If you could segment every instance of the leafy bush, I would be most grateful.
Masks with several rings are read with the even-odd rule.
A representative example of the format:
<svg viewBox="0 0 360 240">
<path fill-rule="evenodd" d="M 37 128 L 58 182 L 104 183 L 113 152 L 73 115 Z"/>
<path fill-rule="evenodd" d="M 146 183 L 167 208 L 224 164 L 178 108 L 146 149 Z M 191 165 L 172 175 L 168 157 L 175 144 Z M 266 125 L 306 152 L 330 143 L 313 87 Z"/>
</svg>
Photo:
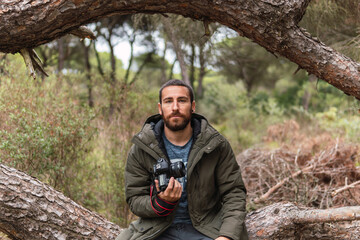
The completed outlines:
<svg viewBox="0 0 360 240">
<path fill-rule="evenodd" d="M 275 98 L 271 97 L 266 92 L 259 92 L 250 98 L 242 87 L 240 83 L 234 84 L 229 84 L 219 81 L 210 84 L 207 86 L 204 97 L 199 105 L 200 112 L 204 114 L 215 128 L 228 138 L 235 152 L 238 153 L 245 149 L 260 143 L 264 133 L 269 125 L 276 123 L 287 117 L 282 108 L 280 108 Z"/>
<path fill-rule="evenodd" d="M 348 141 L 353 142 L 359 142 L 360 140 L 359 136 L 360 128 L 360 119 L 355 109 L 349 113 L 342 112 L 337 109 L 339 108 L 334 107 L 330 107 L 327 111 L 316 113 L 316 118 L 319 122 L 319 124 L 323 129 L 327 129 L 331 132 L 334 137 L 345 137 Z"/>
<path fill-rule="evenodd" d="M 135 133 L 139 132 L 147 117 L 153 114 L 157 113 L 157 102 L 158 100 L 157 91 L 150 91 L 142 87 L 134 86 L 129 86 L 117 83 L 111 92 L 112 97 L 97 102 L 97 107 L 101 113 L 93 122 L 98 130 L 98 134 L 94 141 L 93 147 L 87 155 L 86 160 L 93 169 L 95 169 L 96 178 L 89 179 L 87 183 L 92 185 L 92 192 L 97 200 L 101 203 L 93 208 L 112 221 L 117 223 L 123 226 L 127 226 L 129 222 L 133 217 L 125 200 L 125 195 L 124 172 L 128 152 L 132 144 L 131 140 Z M 100 89 L 105 96 L 109 96 L 109 87 L 105 82 L 104 89 Z M 109 111 L 110 106 L 109 102 L 113 103 L 112 107 L 114 111 Z"/>
<path fill-rule="evenodd" d="M 32 79 L 27 81 L 25 77 L 22 82 L 9 79 L 3 79 L 0 89 L 0 119 L 1 123 L 0 128 L 0 161 L 6 164 L 27 172 L 50 184 L 71 197 L 71 187 L 75 184 L 77 175 L 77 170 L 80 160 L 88 149 L 88 143 L 96 130 L 90 125 L 90 121 L 94 116 L 90 110 L 79 108 L 69 100 L 68 96 L 54 93 L 54 89 L 48 88 L 44 85 L 41 89 Z"/>
</svg>

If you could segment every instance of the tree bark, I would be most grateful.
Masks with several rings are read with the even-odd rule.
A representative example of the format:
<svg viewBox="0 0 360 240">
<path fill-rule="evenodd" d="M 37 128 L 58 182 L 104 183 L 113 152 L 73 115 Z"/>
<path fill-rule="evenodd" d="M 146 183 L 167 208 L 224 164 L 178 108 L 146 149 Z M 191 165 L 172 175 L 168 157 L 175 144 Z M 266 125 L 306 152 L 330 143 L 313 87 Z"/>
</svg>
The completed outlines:
<svg viewBox="0 0 360 240">
<path fill-rule="evenodd" d="M 134 57 L 134 46 L 136 35 L 135 35 L 129 40 L 130 48 L 130 57 L 128 63 L 128 65 L 124 79 L 126 85 L 128 82 L 128 81 L 132 65 Z"/>
<path fill-rule="evenodd" d="M 191 85 L 188 74 L 187 69 L 187 65 L 185 61 L 185 58 L 183 50 L 181 47 L 181 44 L 179 40 L 176 36 L 171 23 L 169 19 L 165 18 L 161 18 L 163 19 L 164 30 L 168 36 L 173 46 L 173 48 L 176 54 L 176 57 L 179 63 L 181 72 L 182 80 L 189 85 Z"/>
<path fill-rule="evenodd" d="M 205 20 L 209 22 L 218 22 L 235 30 L 241 35 L 251 39 L 276 55 L 281 55 L 298 64 L 300 68 L 304 69 L 329 83 L 348 94 L 360 99 L 360 64 L 330 48 L 311 36 L 297 25 L 303 16 L 310 0 L 261 0 L 255 1 L 241 0 L 237 1 L 229 0 L 216 0 L 208 1 L 196 0 L 192 1 L 186 0 L 165 0 L 161 1 L 149 0 L 121 1 L 71 0 L 73 1 L 63 0 L 32 1 L 22 0 L 8 0 L 0 4 L 0 52 L 15 53 L 24 48 L 32 48 L 58 38 L 87 23 L 93 22 L 111 14 L 158 13 L 173 13 L 199 20 Z"/>
<path fill-rule="evenodd" d="M 207 72 L 206 67 L 205 52 L 204 48 L 205 46 L 204 44 L 200 44 L 199 49 L 199 59 L 200 67 L 199 71 L 198 84 L 196 92 L 197 98 L 201 99 L 203 96 L 204 95 L 203 80 Z"/>
<path fill-rule="evenodd" d="M 360 239 L 360 233 L 358 227 L 360 223 L 360 207 L 345 207 L 333 209 L 325 209 L 327 210 L 315 209 L 301 208 L 291 203 L 276 203 L 271 205 L 250 213 L 247 217 L 246 223 L 249 233 L 250 239 L 272 239 L 280 240 L 284 239 L 289 240 L 310 239 L 315 240 L 322 239 L 341 240 Z"/>
<path fill-rule="evenodd" d="M 81 41 L 81 45 L 83 49 L 84 53 L 84 59 L 86 74 L 86 79 L 87 83 L 86 83 L 88 91 L 88 104 L 90 108 L 93 108 L 94 106 L 93 91 L 93 86 L 91 72 L 90 56 L 90 49 L 92 44 L 96 45 L 92 41 L 88 44 L 90 45 L 86 45 L 85 41 Z"/>
<path fill-rule="evenodd" d="M 97 214 L 90 211 L 79 205 L 47 185 L 15 169 L 0 164 L 0 231 L 4 232 L 12 239 L 21 240 L 36 239 L 40 240 L 47 239 L 114 239 L 121 231 L 120 227 L 108 221 Z M 296 239 L 359 239 L 360 235 L 358 228 L 360 221 L 360 207 L 347 207 L 323 210 L 301 208 L 291 203 L 276 203 L 248 214 L 246 221 L 250 239 L 285 239 L 289 240 Z"/>
<path fill-rule="evenodd" d="M 160 83 L 161 83 L 160 85 L 164 84 L 168 79 L 167 78 L 166 73 L 167 65 L 166 56 L 167 46 L 167 42 L 164 38 L 164 48 L 163 53 L 161 59 L 161 78 Z"/>
<path fill-rule="evenodd" d="M 58 45 L 58 73 L 60 74 L 64 68 L 65 54 L 64 44 L 64 40 L 63 38 L 59 38 L 57 41 Z"/>
<path fill-rule="evenodd" d="M 134 84 L 136 80 L 137 80 L 142 71 L 146 65 L 147 64 L 152 61 L 152 57 L 155 52 L 154 51 L 152 52 L 147 53 L 147 54 L 141 65 L 139 67 L 137 71 L 132 79 L 129 84 L 130 85 Z"/>
<path fill-rule="evenodd" d="M 114 239 L 121 231 L 120 227 L 108 221 L 99 215 L 88 210 L 74 202 L 52 188 L 34 178 L 14 169 L 5 166 L 0 164 L 0 231 L 4 232 L 12 239 L 22 239 L 26 240 L 31 239 L 97 239 Z"/>
<path fill-rule="evenodd" d="M 196 58 L 195 44 L 192 43 L 190 46 L 191 47 L 190 64 L 190 75 L 189 79 L 191 87 L 194 89 L 195 75 L 195 56 Z"/>
<path fill-rule="evenodd" d="M 101 62 L 100 58 L 99 53 L 96 48 L 96 43 L 95 40 L 93 46 L 96 59 L 97 63 L 97 67 L 99 74 L 103 77 L 104 77 L 104 73 Z"/>
</svg>

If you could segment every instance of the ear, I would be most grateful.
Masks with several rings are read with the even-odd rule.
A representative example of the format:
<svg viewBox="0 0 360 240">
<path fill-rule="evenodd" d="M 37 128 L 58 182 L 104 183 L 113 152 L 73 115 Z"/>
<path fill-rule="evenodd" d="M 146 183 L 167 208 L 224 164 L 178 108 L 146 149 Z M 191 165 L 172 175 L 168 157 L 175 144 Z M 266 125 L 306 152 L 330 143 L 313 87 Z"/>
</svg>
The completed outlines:
<svg viewBox="0 0 360 240">
<path fill-rule="evenodd" d="M 162 115 L 162 112 L 161 103 L 158 103 L 158 110 L 160 115 Z"/>
<path fill-rule="evenodd" d="M 196 106 L 195 101 L 193 101 L 192 103 L 191 110 L 192 108 L 192 113 L 196 112 L 195 111 L 195 104 Z"/>
</svg>

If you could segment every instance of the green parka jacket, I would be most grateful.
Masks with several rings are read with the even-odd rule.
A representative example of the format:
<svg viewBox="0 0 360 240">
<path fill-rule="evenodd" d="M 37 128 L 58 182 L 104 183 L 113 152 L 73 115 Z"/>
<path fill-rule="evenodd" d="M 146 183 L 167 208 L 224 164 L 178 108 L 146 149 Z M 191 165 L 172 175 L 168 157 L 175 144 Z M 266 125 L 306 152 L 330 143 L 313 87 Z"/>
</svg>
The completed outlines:
<svg viewBox="0 0 360 240">
<path fill-rule="evenodd" d="M 205 118 L 197 114 L 192 115 L 193 138 L 193 145 L 189 153 L 187 171 L 187 189 L 189 214 L 194 228 L 205 235 L 215 239 L 220 236 L 227 236 L 234 240 L 247 240 L 248 236 L 245 224 L 246 208 L 246 190 L 242 179 L 240 170 L 230 145 L 227 140 L 210 125 Z M 150 197 L 150 187 L 152 183 L 153 166 L 159 158 L 168 158 L 161 139 L 163 126 L 161 116 L 157 114 L 149 118 L 145 123 L 142 130 L 132 138 L 134 144 L 130 150 L 125 171 L 125 187 L 126 199 L 131 211 L 140 218 L 131 223 L 129 227 L 121 232 L 116 240 L 151 240 L 156 238 L 171 225 L 175 211 L 167 216 L 160 216 L 155 213 L 153 203 L 155 196 Z"/>
</svg>

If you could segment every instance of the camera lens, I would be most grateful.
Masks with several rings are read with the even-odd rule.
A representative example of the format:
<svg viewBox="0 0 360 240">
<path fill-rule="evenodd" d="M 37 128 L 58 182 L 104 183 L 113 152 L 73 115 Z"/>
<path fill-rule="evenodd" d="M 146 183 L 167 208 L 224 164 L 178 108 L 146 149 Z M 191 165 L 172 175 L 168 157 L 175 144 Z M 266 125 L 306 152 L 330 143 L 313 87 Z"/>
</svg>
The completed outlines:
<svg viewBox="0 0 360 240">
<path fill-rule="evenodd" d="M 184 163 L 180 161 L 179 161 L 177 162 L 176 162 L 170 165 L 170 170 L 172 174 L 171 175 L 175 178 L 177 178 L 184 177 L 186 173 L 186 171 Z"/>
</svg>

